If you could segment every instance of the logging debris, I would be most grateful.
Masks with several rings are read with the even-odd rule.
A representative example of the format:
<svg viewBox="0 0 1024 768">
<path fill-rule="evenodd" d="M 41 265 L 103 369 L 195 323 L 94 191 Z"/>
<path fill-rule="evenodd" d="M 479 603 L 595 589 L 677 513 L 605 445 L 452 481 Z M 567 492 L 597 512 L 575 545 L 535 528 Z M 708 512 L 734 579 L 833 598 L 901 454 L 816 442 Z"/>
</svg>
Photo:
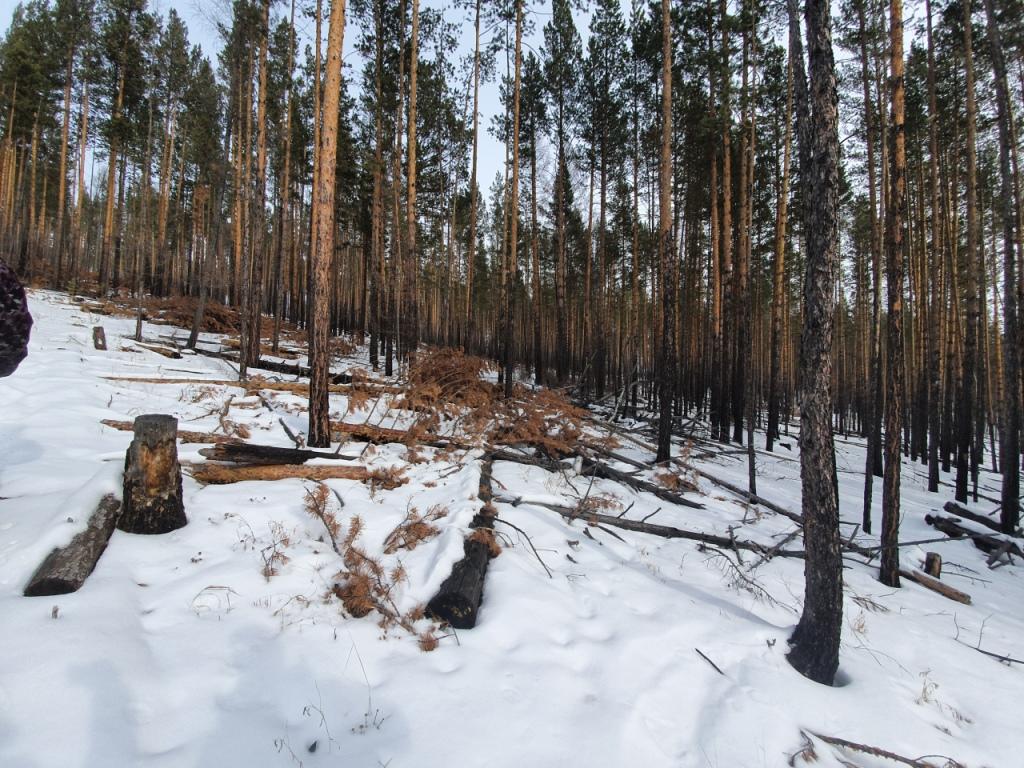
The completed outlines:
<svg viewBox="0 0 1024 768">
<path fill-rule="evenodd" d="M 356 461 L 360 457 L 322 451 L 225 441 L 211 448 L 200 449 L 199 453 L 206 458 L 215 461 L 246 465 L 301 464 L 312 459 L 320 459 L 336 461 Z"/>
<path fill-rule="evenodd" d="M 455 563 L 450 574 L 442 584 L 437 593 L 427 604 L 427 614 L 457 629 L 468 629 L 475 626 L 483 596 L 484 584 L 489 562 L 495 554 L 496 543 L 493 530 L 496 511 L 492 503 L 493 494 L 491 483 L 492 461 L 486 460 L 482 463 L 478 494 L 483 506 L 473 520 L 470 527 L 475 531 L 464 540 L 464 557 Z"/>
<path fill-rule="evenodd" d="M 34 572 L 24 590 L 24 596 L 48 596 L 72 593 L 80 589 L 95 567 L 106 548 L 116 525 L 121 506 L 120 501 L 111 493 L 103 497 L 90 517 L 85 530 L 77 534 L 66 546 L 53 549 Z"/>
</svg>

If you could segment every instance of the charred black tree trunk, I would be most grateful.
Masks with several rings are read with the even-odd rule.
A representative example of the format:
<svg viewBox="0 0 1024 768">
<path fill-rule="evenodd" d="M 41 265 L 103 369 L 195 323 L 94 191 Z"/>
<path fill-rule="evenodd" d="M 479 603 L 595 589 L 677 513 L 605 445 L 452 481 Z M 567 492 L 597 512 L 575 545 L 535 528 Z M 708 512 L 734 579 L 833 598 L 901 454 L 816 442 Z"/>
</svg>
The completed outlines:
<svg viewBox="0 0 1024 768">
<path fill-rule="evenodd" d="M 810 139 L 810 168 L 805 167 L 804 218 L 807 245 L 800 369 L 801 399 L 801 452 L 802 507 L 806 550 L 804 610 L 790 642 L 789 662 L 804 676 L 831 686 L 837 670 L 842 616 L 842 569 L 837 490 L 834 482 L 835 458 L 831 430 L 831 354 L 838 247 L 838 104 L 831 34 L 830 5 L 826 0 L 807 0 L 805 8 L 810 78 L 810 109 L 797 111 L 804 119 L 810 111 L 809 125 L 800 127 L 800 140 Z M 790 0 L 790 14 L 796 14 L 795 0 Z M 794 57 L 802 57 L 802 52 L 794 52 Z"/>
</svg>

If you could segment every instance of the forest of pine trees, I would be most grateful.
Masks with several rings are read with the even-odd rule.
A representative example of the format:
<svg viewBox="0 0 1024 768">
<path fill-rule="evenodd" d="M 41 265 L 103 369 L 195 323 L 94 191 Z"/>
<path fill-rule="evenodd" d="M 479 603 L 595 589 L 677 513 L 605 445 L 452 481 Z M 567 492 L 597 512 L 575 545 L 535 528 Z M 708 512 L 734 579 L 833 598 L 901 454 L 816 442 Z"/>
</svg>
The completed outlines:
<svg viewBox="0 0 1024 768">
<path fill-rule="evenodd" d="M 402 370 L 421 344 L 457 347 L 500 361 L 506 392 L 516 378 L 565 389 L 584 402 L 610 402 L 619 415 L 659 414 L 659 459 L 668 458 L 671 432 L 692 419 L 706 419 L 718 440 L 751 448 L 759 429 L 772 451 L 799 419 L 808 558 L 808 604 L 794 639 L 793 664 L 815 679 L 832 680 L 838 636 L 839 549 L 833 439 L 866 438 L 863 528 L 895 543 L 899 524 L 900 455 L 919 463 L 937 493 L 942 471 L 953 473 L 958 501 L 978 493 L 979 466 L 1002 474 L 1001 525 L 1009 533 L 1019 526 L 1022 313 L 1024 256 L 1018 117 L 1024 104 L 1024 8 L 1019 0 L 850 0 L 674 2 L 463 0 L 428 6 L 417 0 L 239 0 L 223 4 L 216 61 L 206 59 L 173 7 L 161 16 L 141 0 L 26 0 L 0 40 L 0 255 L 29 283 L 83 293 L 187 298 L 239 309 L 241 375 L 260 358 L 261 338 L 275 349 L 283 322 L 308 329 L 311 361 L 310 446 L 328 445 L 329 339 L 343 332 L 368 343 L 371 364 L 389 374 Z M 899 585 L 898 548 L 882 549 L 880 579 Z M 481 178 L 481 152 L 503 152 L 495 179 Z M 483 114 L 483 93 L 499 93 L 496 114 Z M 815 621 L 835 624 L 834 637 L 808 630 Z M 871 499 L 883 498 L 882 520 L 871 520 Z"/>
</svg>

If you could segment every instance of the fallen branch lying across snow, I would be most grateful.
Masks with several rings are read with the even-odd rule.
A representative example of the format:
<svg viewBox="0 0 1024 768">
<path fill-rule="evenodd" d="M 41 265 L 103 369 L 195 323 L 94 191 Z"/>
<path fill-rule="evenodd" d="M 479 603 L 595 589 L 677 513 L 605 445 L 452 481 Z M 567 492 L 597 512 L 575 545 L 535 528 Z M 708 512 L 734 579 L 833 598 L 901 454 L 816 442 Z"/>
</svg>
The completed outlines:
<svg viewBox="0 0 1024 768">
<path fill-rule="evenodd" d="M 882 758 L 915 768 L 967 768 L 963 764 L 949 757 L 941 755 L 927 755 L 916 758 L 908 758 L 878 747 L 858 743 L 835 737 L 827 736 L 812 731 L 806 733 L 802 731 L 802 735 L 807 739 L 807 733 L 832 746 Z M 927 762 L 934 758 L 941 759 L 941 763 Z"/>
</svg>

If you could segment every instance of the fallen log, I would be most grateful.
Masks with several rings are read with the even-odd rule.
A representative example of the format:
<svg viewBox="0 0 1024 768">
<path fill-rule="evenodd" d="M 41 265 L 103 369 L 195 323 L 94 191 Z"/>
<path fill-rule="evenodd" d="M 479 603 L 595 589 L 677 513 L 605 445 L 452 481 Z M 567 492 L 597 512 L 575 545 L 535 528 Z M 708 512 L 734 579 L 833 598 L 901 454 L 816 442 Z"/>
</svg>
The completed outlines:
<svg viewBox="0 0 1024 768">
<path fill-rule="evenodd" d="M 469 629 L 475 627 L 482 598 L 486 574 L 490 559 L 500 551 L 494 538 L 493 527 L 496 512 L 492 504 L 491 473 L 492 463 L 489 458 L 482 463 L 478 496 L 484 504 L 470 526 L 476 530 L 464 540 L 464 557 L 455 563 L 450 574 L 441 585 L 437 594 L 428 602 L 427 613 L 436 619 L 447 623 L 457 629 Z"/>
<path fill-rule="evenodd" d="M 620 483 L 636 490 L 650 493 L 661 499 L 680 506 L 704 510 L 704 505 L 687 499 L 679 493 L 613 468 L 606 464 L 583 456 L 582 476 L 590 475 Z M 551 472 L 559 472 L 568 468 L 560 462 L 542 455 L 529 456 L 502 449 L 494 449 L 487 454 L 493 460 L 499 460 L 539 467 Z"/>
<path fill-rule="evenodd" d="M 956 520 L 938 515 L 925 515 L 925 522 L 953 538 L 969 537 L 978 549 L 988 554 L 1000 551 L 1024 558 L 1024 551 L 1015 543 L 1009 540 L 1000 538 L 996 536 L 977 532 L 963 526 Z"/>
<path fill-rule="evenodd" d="M 124 476 L 122 510 L 117 520 L 117 528 L 128 533 L 159 534 L 175 530 L 187 524 L 183 501 L 181 470 L 177 455 L 177 418 L 163 414 L 147 414 L 136 418 L 134 424 L 134 437 L 126 453 Z"/>
<path fill-rule="evenodd" d="M 160 345 L 133 340 L 132 342 L 134 345 L 155 353 L 170 359 L 181 359 L 182 357 L 181 353 L 176 350 Z"/>
<path fill-rule="evenodd" d="M 219 434 L 178 429 L 176 438 L 187 444 L 191 443 L 206 444 L 229 444 L 237 441 L 237 438 Z M 122 431 L 134 431 L 134 422 L 103 419 L 101 423 L 112 428 Z"/>
<path fill-rule="evenodd" d="M 311 374 L 311 368 L 294 363 L 288 363 L 263 359 L 261 358 L 253 365 L 248 366 L 249 369 L 260 369 L 293 376 L 309 378 Z M 330 384 L 352 384 L 352 375 L 345 373 L 339 373 L 330 375 Z M 238 359 L 225 356 L 228 359 Z"/>
<path fill-rule="evenodd" d="M 117 382 L 132 383 L 179 385 L 222 386 L 239 388 L 251 392 L 262 390 L 280 391 L 303 395 L 308 395 L 309 385 L 301 382 L 280 382 L 272 381 L 258 377 L 251 377 L 245 382 L 232 379 L 178 378 L 105 376 L 104 379 Z M 352 385 L 333 385 L 328 389 L 333 393 L 346 393 L 352 390 Z M 375 388 L 376 392 L 390 393 L 389 387 Z"/>
<path fill-rule="evenodd" d="M 628 486 L 638 491 L 643 491 L 653 494 L 658 498 L 678 505 L 698 509 L 703 509 L 704 505 L 685 498 L 679 493 L 651 482 L 637 478 L 613 468 L 608 465 L 585 458 L 583 474 L 592 474 L 597 477 L 614 481 Z"/>
<path fill-rule="evenodd" d="M 1004 533 L 999 522 L 985 516 L 972 512 L 956 501 L 947 501 L 943 507 L 944 511 L 952 515 L 966 519 L 981 525 L 997 533 Z M 1019 531 L 1012 534 L 1006 534 L 1020 537 Z"/>
<path fill-rule="evenodd" d="M 410 446 L 415 445 L 423 445 L 444 448 L 451 446 L 460 447 L 456 441 L 433 434 L 427 433 L 421 433 L 414 429 L 410 430 L 393 429 L 374 426 L 367 424 L 355 424 L 344 422 L 331 422 L 331 428 L 332 440 L 350 440 L 378 445 L 393 443 Z"/>
<path fill-rule="evenodd" d="M 281 464 L 244 466 L 232 466 L 208 463 L 190 465 L 190 473 L 196 481 L 207 484 L 227 484 L 248 481 L 270 481 L 295 478 L 321 481 L 331 479 L 338 479 L 364 481 L 371 479 L 371 473 L 363 466 L 310 466 Z"/>
<path fill-rule="evenodd" d="M 800 550 L 783 550 L 749 541 L 682 529 L 591 512 L 580 512 L 577 508 L 533 501 L 519 497 L 499 497 L 499 501 L 517 506 L 521 504 L 527 504 L 551 510 L 571 521 L 580 520 L 591 524 L 602 525 L 669 538 L 685 539 L 733 550 L 741 549 L 765 555 L 798 558 L 805 558 L 805 553 Z"/>
<path fill-rule="evenodd" d="M 86 529 L 75 536 L 69 544 L 51 551 L 32 575 L 24 590 L 24 596 L 45 596 L 67 594 L 78 590 L 92 572 L 104 551 L 115 528 L 121 505 L 119 500 L 112 494 L 107 494 L 101 500 L 89 520 Z"/>
<path fill-rule="evenodd" d="M 909 580 L 959 603 L 970 605 L 972 601 L 969 595 L 923 573 L 906 569 L 900 569 L 900 575 Z"/>
<path fill-rule="evenodd" d="M 762 497 L 752 493 L 747 490 L 719 478 L 697 467 L 695 470 L 698 475 L 751 503 L 757 504 L 803 525 L 802 515 L 790 511 Z"/>
<path fill-rule="evenodd" d="M 222 442 L 214 447 L 201 449 L 199 453 L 206 458 L 217 461 L 248 465 L 302 464 L 311 459 L 323 459 L 341 461 L 356 461 L 359 457 L 320 451 L 236 442 Z"/>
</svg>

